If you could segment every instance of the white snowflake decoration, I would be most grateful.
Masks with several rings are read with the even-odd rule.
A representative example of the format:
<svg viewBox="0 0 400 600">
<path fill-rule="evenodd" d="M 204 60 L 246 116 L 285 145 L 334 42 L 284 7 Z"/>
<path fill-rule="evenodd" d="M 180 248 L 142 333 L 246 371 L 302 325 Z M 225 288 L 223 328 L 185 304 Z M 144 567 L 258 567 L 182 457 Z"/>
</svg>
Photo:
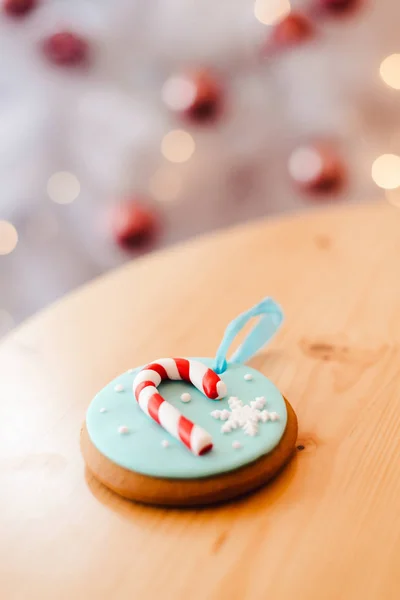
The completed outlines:
<svg viewBox="0 0 400 600">
<path fill-rule="evenodd" d="M 215 418 L 225 421 L 221 428 L 221 433 L 228 433 L 240 427 L 244 430 L 245 435 L 254 436 L 258 433 L 259 426 L 259 422 L 275 421 L 279 419 L 277 412 L 270 412 L 264 409 L 266 402 L 265 397 L 257 397 L 249 404 L 245 404 L 238 398 L 233 396 L 229 398 L 228 403 L 230 410 L 225 409 L 221 410 L 215 410 L 210 414 Z"/>
</svg>

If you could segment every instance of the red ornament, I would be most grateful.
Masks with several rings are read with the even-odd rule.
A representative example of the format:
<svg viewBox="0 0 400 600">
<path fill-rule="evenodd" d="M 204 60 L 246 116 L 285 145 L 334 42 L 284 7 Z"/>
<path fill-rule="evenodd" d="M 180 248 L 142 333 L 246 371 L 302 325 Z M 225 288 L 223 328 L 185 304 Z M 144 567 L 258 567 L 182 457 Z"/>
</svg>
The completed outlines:
<svg viewBox="0 0 400 600">
<path fill-rule="evenodd" d="M 170 109 L 192 122 L 203 123 L 214 121 L 220 114 L 222 107 L 222 91 L 216 78 L 209 72 L 205 70 L 198 71 L 172 77 L 165 83 L 163 90 L 163 97 L 164 101 Z"/>
<path fill-rule="evenodd" d="M 311 37 L 313 32 L 313 27 L 310 21 L 303 15 L 299 13 L 291 13 L 277 24 L 274 28 L 270 39 L 268 45 L 277 48 L 288 47 L 297 45 L 305 41 Z"/>
<path fill-rule="evenodd" d="M 144 204 L 136 201 L 131 201 L 118 206 L 111 212 L 111 224 L 113 236 L 118 245 L 126 250 L 140 249 L 147 245 L 153 238 L 158 228 L 158 223 L 154 212 Z"/>
<path fill-rule="evenodd" d="M 81 37 L 75 33 L 64 31 L 52 35 L 45 40 L 43 44 L 43 50 L 48 59 L 54 64 L 61 66 L 75 66 L 83 63 L 87 61 L 89 48 L 87 42 Z"/>
<path fill-rule="evenodd" d="M 318 143 L 300 147 L 293 151 L 289 159 L 288 169 L 291 177 L 298 187 L 304 191 L 311 192 L 320 192 L 325 193 L 338 191 L 343 183 L 345 174 L 344 166 L 341 160 L 334 150 L 326 145 Z"/>
<path fill-rule="evenodd" d="M 37 4 L 37 0 L 3 0 L 3 11 L 8 15 L 14 17 L 22 17 L 26 15 L 30 12 L 35 8 Z"/>
<path fill-rule="evenodd" d="M 340 15 L 346 12 L 356 9 L 359 5 L 361 0 L 316 0 L 316 5 L 319 10 L 326 13 L 335 14 Z"/>
</svg>

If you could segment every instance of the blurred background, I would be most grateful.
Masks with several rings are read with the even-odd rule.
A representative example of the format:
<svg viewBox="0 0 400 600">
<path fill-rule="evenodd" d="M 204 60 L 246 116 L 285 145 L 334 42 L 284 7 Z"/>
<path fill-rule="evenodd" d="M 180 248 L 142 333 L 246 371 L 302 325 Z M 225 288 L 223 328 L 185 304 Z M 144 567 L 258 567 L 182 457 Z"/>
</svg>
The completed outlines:
<svg viewBox="0 0 400 600">
<path fill-rule="evenodd" d="M 400 3 L 396 0 L 155 0 L 149 4 L 146 0 L 0 0 L 0 334 L 77 286 L 123 262 L 203 232 L 263 216 L 343 202 L 369 201 L 383 197 L 400 206 L 400 40 L 398 30 Z"/>
</svg>

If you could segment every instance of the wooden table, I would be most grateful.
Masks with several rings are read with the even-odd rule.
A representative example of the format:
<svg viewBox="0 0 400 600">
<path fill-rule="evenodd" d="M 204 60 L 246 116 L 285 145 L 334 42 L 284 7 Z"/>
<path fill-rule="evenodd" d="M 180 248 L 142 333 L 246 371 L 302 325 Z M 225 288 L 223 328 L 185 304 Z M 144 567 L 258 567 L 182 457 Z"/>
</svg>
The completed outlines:
<svg viewBox="0 0 400 600">
<path fill-rule="evenodd" d="M 0 347 L 0 597 L 5 600 L 78 600 L 82 599 L 243 600 L 389 600 L 400 599 L 400 213 L 386 204 L 317 212 L 312 215 L 247 225 L 156 254 L 127 266 L 77 291 L 12 333 Z M 163 355 L 213 355 L 228 321 L 266 295 L 273 295 L 286 309 L 286 325 L 270 347 L 251 363 L 273 379 L 297 410 L 300 426 L 299 449 L 292 463 L 273 484 L 239 502 L 202 510 L 167 510 L 136 505 L 115 496 L 86 475 L 79 449 L 79 431 L 88 405 L 95 392 L 121 371 Z"/>
</svg>

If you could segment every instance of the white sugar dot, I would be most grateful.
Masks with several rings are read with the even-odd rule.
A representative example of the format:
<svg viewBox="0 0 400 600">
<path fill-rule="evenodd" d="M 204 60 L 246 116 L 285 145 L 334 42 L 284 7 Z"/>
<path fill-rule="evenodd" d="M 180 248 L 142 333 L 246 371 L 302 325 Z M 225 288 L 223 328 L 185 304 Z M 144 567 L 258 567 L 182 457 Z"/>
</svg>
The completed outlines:
<svg viewBox="0 0 400 600">
<path fill-rule="evenodd" d="M 167 440 L 162 440 L 161 444 L 163 448 L 168 448 L 170 445 L 169 441 Z"/>
<path fill-rule="evenodd" d="M 270 412 L 272 413 L 269 413 L 269 418 L 272 422 L 273 421 L 279 420 L 279 416 L 278 413 L 274 412 Z"/>
<path fill-rule="evenodd" d="M 247 381 L 251 381 L 253 379 L 253 375 L 249 373 L 244 375 L 244 379 Z"/>
<path fill-rule="evenodd" d="M 238 441 L 236 440 L 232 442 L 232 448 L 236 449 L 240 449 L 242 446 L 242 444 Z"/>
<path fill-rule="evenodd" d="M 180 398 L 182 402 L 184 402 L 186 403 L 191 401 L 191 395 L 188 393 L 183 393 Z"/>
<path fill-rule="evenodd" d="M 124 386 L 121 384 L 116 384 L 114 388 L 114 389 L 116 392 L 120 392 L 124 391 Z"/>
<path fill-rule="evenodd" d="M 121 434 L 125 434 L 129 432 L 129 430 L 127 426 L 124 425 L 119 427 L 118 432 Z"/>
<path fill-rule="evenodd" d="M 100 411 L 100 413 L 104 413 L 108 410 L 105 408 L 101 408 Z"/>
</svg>

